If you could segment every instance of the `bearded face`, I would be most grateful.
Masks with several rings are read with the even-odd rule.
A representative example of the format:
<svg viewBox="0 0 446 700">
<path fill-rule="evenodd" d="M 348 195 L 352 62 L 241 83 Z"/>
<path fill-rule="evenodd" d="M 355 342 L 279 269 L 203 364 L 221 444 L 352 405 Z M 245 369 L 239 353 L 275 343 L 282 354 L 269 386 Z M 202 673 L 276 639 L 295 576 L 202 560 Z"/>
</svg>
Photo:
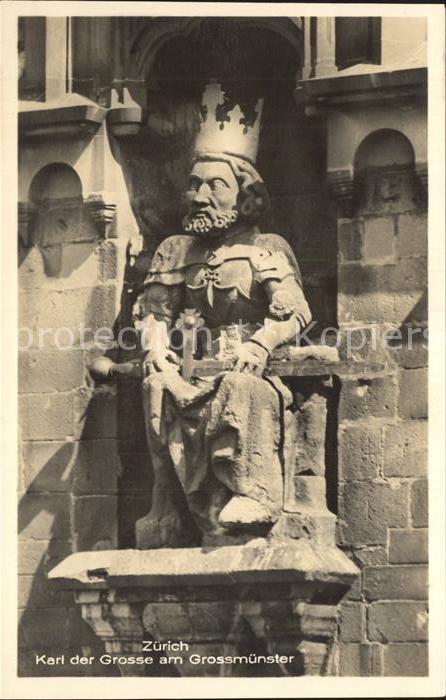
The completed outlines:
<svg viewBox="0 0 446 700">
<path fill-rule="evenodd" d="M 200 161 L 194 164 L 189 178 L 189 182 L 185 197 L 188 207 L 188 212 L 183 221 L 183 227 L 186 232 L 191 232 L 199 235 L 213 232 L 217 233 L 229 227 L 237 220 L 238 214 L 236 207 L 239 190 L 239 185 L 231 168 L 227 163 L 218 161 Z"/>
</svg>

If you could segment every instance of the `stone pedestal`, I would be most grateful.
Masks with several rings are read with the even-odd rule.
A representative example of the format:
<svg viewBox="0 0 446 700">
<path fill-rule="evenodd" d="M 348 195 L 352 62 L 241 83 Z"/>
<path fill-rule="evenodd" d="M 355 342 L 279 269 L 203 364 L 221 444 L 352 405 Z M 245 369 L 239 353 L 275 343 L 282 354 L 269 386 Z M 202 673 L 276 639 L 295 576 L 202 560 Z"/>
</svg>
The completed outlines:
<svg viewBox="0 0 446 700">
<path fill-rule="evenodd" d="M 166 675 L 165 667 L 170 666 L 170 675 L 191 676 L 279 676 L 326 675 L 331 673 L 331 653 L 337 630 L 337 604 L 356 578 L 357 569 L 345 555 L 334 546 L 314 544 L 308 540 L 274 540 L 256 539 L 244 545 L 213 548 L 102 551 L 77 553 L 69 556 L 48 575 L 61 590 L 73 590 L 83 618 L 105 643 L 105 654 L 99 661 L 104 667 L 104 676 L 111 664 L 118 667 L 123 675 Z"/>
</svg>

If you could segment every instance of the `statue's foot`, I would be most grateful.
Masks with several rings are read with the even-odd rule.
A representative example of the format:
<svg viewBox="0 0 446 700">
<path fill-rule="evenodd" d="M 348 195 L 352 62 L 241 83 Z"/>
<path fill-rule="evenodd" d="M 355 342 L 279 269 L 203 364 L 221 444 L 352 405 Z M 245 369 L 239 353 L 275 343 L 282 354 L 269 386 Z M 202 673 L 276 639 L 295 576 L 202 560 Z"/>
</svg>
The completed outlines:
<svg viewBox="0 0 446 700">
<path fill-rule="evenodd" d="M 279 513 L 278 509 L 269 508 L 255 500 L 244 496 L 234 496 L 226 505 L 219 514 L 218 519 L 219 523 L 224 527 L 235 526 L 243 526 L 274 523 L 278 519 Z"/>
</svg>

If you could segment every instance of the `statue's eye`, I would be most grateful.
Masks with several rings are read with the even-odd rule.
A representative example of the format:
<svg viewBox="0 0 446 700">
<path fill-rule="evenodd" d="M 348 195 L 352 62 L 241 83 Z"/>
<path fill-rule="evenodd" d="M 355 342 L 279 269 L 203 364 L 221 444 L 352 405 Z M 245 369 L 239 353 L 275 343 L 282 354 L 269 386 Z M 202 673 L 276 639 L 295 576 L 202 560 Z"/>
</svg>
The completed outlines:
<svg viewBox="0 0 446 700">
<path fill-rule="evenodd" d="M 215 190 L 226 188 L 228 187 L 227 183 L 222 179 L 220 178 L 215 178 L 211 180 L 211 187 L 214 191 Z"/>
<path fill-rule="evenodd" d="M 191 178 L 189 181 L 188 189 L 191 190 L 196 191 L 199 189 L 200 185 L 200 181 L 196 178 Z"/>
</svg>

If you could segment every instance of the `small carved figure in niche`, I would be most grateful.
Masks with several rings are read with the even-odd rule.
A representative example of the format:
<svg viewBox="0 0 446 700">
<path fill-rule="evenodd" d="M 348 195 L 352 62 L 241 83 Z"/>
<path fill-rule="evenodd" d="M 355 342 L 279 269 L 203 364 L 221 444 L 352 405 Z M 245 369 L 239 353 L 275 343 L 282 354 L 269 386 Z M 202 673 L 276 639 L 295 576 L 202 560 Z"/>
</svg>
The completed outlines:
<svg viewBox="0 0 446 700">
<path fill-rule="evenodd" d="M 291 403 L 291 394 L 279 378 L 261 376 L 274 349 L 295 338 L 297 332 L 309 323 L 311 316 L 304 294 L 298 265 L 289 244 L 277 234 L 262 234 L 255 224 L 269 202 L 265 186 L 254 165 L 259 133 L 261 102 L 256 105 L 257 121 L 249 128 L 233 116 L 241 110 L 236 104 L 222 130 L 215 109 L 225 96 L 215 83 L 204 92 L 208 99 L 185 197 L 187 212 L 182 222 L 185 234 L 168 237 L 157 249 L 144 284 L 142 327 L 145 346 L 143 393 L 147 436 L 154 470 L 153 502 L 149 514 L 137 522 L 137 544 L 141 549 L 196 544 L 191 537 L 191 520 L 202 537 L 202 543 L 224 540 L 226 536 L 255 534 L 276 523 L 283 505 L 283 466 L 282 451 L 287 408 Z M 200 331 L 207 340 L 207 357 L 231 361 L 231 369 L 213 376 L 200 378 L 179 373 L 180 358 L 169 345 L 171 328 L 191 328 L 199 316 L 201 325 Z"/>
</svg>

